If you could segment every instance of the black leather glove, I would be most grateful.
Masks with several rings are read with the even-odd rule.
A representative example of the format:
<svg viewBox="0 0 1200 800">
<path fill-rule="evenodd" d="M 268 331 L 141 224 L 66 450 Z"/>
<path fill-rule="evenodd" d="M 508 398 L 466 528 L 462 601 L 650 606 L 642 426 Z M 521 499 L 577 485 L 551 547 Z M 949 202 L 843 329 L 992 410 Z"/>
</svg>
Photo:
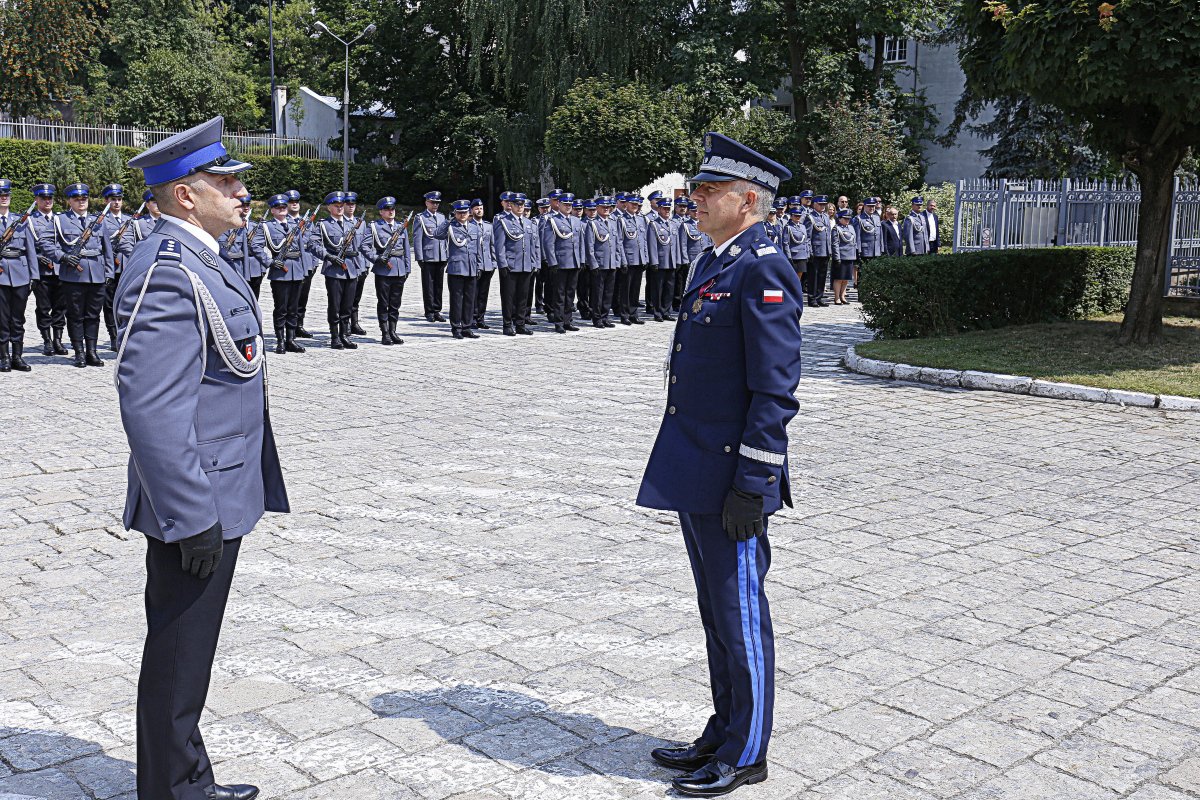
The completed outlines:
<svg viewBox="0 0 1200 800">
<path fill-rule="evenodd" d="M 347 270 L 346 261 L 333 256 L 328 256 L 331 263 L 343 270 Z"/>
<path fill-rule="evenodd" d="M 285 268 L 285 260 L 277 258 L 271 261 L 271 268 L 277 269 L 281 269 L 281 270 Z"/>
<path fill-rule="evenodd" d="M 202 580 L 206 578 L 216 570 L 221 558 L 223 549 L 222 527 L 219 521 L 211 527 L 198 535 L 181 540 L 179 544 L 181 550 L 183 570 Z"/>
<path fill-rule="evenodd" d="M 73 268 L 78 268 L 80 261 L 80 256 L 68 255 L 62 259 L 61 263 Z"/>
<path fill-rule="evenodd" d="M 730 489 L 725 499 L 722 515 L 723 528 L 730 540 L 739 542 L 746 541 L 763 533 L 763 496 L 745 493 L 735 487 Z"/>
</svg>

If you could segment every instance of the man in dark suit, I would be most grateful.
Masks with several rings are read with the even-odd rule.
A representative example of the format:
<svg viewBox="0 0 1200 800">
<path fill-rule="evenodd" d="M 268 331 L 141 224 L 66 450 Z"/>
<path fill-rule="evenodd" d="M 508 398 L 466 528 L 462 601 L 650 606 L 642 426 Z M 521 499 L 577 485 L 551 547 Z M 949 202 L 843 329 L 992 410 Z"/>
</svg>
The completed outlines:
<svg viewBox="0 0 1200 800">
<path fill-rule="evenodd" d="M 898 217 L 898 209 L 890 205 L 886 210 L 882 227 L 883 234 L 884 256 L 903 256 L 903 245 Z"/>
<path fill-rule="evenodd" d="M 928 238 L 928 252 L 932 254 L 938 253 L 939 247 L 940 218 L 936 212 L 936 201 L 931 198 L 927 201 L 924 214 L 926 218 L 926 226 Z"/>
</svg>

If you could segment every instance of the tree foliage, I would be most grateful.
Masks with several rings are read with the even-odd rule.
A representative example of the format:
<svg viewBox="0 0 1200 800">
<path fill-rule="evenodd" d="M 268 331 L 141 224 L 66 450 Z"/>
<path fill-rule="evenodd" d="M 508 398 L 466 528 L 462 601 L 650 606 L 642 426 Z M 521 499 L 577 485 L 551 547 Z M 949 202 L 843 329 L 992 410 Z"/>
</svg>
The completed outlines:
<svg viewBox="0 0 1200 800">
<path fill-rule="evenodd" d="M 54 103 L 68 99 L 79 68 L 85 61 L 100 28 L 100 16 L 105 7 L 104 0 L 10 0 L 0 5 L 0 70 L 4 76 L 0 83 L 0 107 L 17 116 L 34 113 L 52 115 L 56 113 Z"/>
<path fill-rule="evenodd" d="M 900 127 L 887 108 L 861 103 L 840 103 L 822 107 L 816 112 L 823 123 L 816 139 L 812 171 L 828 193 L 844 194 L 855 204 L 864 196 L 899 197 L 917 177 L 917 169 L 903 148 Z"/>
</svg>

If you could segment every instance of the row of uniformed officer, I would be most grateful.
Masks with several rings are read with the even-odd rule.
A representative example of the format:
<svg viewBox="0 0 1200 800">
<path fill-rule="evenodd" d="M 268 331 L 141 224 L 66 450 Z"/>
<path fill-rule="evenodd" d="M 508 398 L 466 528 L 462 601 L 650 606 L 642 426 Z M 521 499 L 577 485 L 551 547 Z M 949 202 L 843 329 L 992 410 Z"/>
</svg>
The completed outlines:
<svg viewBox="0 0 1200 800">
<path fill-rule="evenodd" d="M 10 208 L 12 185 L 9 179 L 0 179 L 0 372 L 27 371 L 31 369 L 23 358 L 23 341 L 26 306 L 32 286 L 40 281 L 39 270 L 30 212 L 24 215 L 16 214 Z"/>
</svg>

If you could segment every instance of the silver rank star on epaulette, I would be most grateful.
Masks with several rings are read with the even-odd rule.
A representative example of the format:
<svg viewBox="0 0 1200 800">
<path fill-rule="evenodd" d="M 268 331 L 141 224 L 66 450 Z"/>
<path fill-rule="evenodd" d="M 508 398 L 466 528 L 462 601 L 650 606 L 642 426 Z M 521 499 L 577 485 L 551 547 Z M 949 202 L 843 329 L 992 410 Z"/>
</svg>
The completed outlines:
<svg viewBox="0 0 1200 800">
<path fill-rule="evenodd" d="M 179 242 L 172 238 L 167 238 L 161 242 L 158 250 L 157 257 L 157 261 L 181 261 L 181 254 Z"/>
</svg>

